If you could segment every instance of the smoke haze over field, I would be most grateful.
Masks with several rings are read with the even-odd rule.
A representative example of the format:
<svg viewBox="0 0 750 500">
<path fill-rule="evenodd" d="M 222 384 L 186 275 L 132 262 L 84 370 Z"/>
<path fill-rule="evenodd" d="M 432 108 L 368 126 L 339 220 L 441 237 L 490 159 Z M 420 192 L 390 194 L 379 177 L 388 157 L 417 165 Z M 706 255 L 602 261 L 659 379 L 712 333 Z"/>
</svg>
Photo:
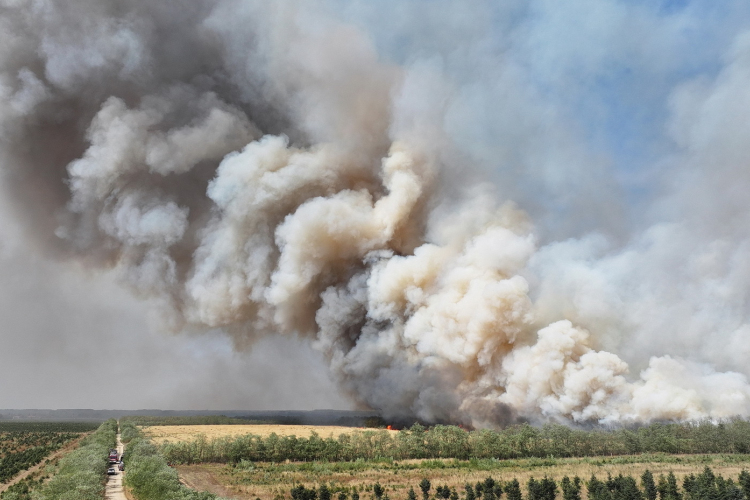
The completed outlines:
<svg viewBox="0 0 750 500">
<path fill-rule="evenodd" d="M 512 421 L 617 422 L 750 416 L 749 220 L 750 9 L 745 2 L 651 2 L 602 0 L 485 2 L 197 1 L 193 2 L 0 0 L 0 159 L 3 193 L 3 349 L 9 374 L 19 365 L 32 381 L 8 384 L 0 395 L 0 406 L 20 406 L 6 401 L 62 401 L 76 392 L 54 391 L 37 400 L 12 395 L 44 390 L 29 367 L 85 365 L 98 372 L 106 365 L 97 343 L 116 345 L 150 391 L 125 391 L 133 406 L 166 405 L 200 407 L 370 407 L 390 416 L 491 427 Z M 73 387 L 84 378 L 74 370 L 62 369 Z"/>
</svg>

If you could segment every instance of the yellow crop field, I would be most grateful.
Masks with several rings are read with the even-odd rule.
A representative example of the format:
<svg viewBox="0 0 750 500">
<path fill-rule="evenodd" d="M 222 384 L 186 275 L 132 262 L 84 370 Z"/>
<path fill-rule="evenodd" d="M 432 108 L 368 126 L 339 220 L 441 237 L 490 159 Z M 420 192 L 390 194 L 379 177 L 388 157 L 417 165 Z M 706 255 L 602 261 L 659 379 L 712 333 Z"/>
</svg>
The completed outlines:
<svg viewBox="0 0 750 500">
<path fill-rule="evenodd" d="M 250 434 L 266 437 L 274 432 L 280 436 L 286 436 L 309 437 L 314 431 L 323 438 L 331 437 L 336 438 L 342 434 L 346 434 L 364 430 L 356 427 L 330 426 L 300 425 L 250 425 L 187 425 L 149 426 L 143 427 L 142 431 L 156 444 L 161 444 L 167 441 L 173 442 L 186 441 L 191 441 L 201 435 L 209 439 L 224 437 L 235 437 Z M 395 433 L 399 431 L 389 431 Z"/>
</svg>

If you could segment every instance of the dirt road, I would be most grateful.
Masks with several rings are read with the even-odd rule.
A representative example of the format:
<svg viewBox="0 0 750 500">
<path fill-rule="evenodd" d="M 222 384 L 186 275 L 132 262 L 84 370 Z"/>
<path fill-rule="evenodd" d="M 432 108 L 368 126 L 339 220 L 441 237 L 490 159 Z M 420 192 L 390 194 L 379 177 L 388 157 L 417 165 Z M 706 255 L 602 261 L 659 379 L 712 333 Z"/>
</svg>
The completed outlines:
<svg viewBox="0 0 750 500">
<path fill-rule="evenodd" d="M 105 492 L 105 499 L 110 500 L 127 500 L 124 490 L 122 482 L 124 472 L 117 470 L 117 466 L 115 464 L 114 467 L 117 475 L 108 476 Z M 120 433 L 118 431 L 117 438 L 117 447 L 118 455 L 122 455 L 124 448 L 121 439 Z"/>
</svg>

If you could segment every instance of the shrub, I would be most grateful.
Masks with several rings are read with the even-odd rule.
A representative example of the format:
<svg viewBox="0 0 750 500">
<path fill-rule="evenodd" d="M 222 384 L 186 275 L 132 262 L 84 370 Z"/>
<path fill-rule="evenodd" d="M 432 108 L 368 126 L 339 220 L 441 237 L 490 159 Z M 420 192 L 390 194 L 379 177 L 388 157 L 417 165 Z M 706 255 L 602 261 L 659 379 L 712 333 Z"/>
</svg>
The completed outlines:
<svg viewBox="0 0 750 500">
<path fill-rule="evenodd" d="M 153 444 L 141 437 L 140 432 L 136 429 L 131 435 L 131 439 L 124 459 L 127 472 L 124 482 L 131 490 L 134 497 L 139 500 L 218 500 L 217 496 L 211 493 L 191 490 L 180 483 L 177 472 L 169 466 L 166 460 Z"/>
<path fill-rule="evenodd" d="M 40 490 L 37 499 L 42 500 L 101 500 L 104 490 L 104 478 L 108 465 L 108 452 L 116 443 L 117 422 L 113 419 L 102 424 L 95 433 L 83 440 L 78 448 L 61 459 L 58 473 Z"/>
</svg>

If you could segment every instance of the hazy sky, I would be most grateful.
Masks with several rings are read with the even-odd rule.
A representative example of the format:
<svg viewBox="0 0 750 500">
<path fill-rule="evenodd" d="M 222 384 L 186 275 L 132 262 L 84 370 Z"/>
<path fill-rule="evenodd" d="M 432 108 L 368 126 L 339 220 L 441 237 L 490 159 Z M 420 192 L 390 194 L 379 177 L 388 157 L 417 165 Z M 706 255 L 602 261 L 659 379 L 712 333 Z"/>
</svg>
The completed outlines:
<svg viewBox="0 0 750 500">
<path fill-rule="evenodd" d="M 210 335 L 170 334 L 158 329 L 158 312 L 123 288 L 111 273 L 89 270 L 77 264 L 54 262 L 41 256 L 24 238 L 6 205 L 3 214 L 0 235 L 0 408 L 189 409 L 348 409 L 352 404 L 341 397 L 330 379 L 321 354 L 293 338 L 263 338 L 247 352 L 237 352 L 227 337 L 215 332 Z"/>
<path fill-rule="evenodd" d="M 156 331 L 148 325 L 148 309 L 105 275 L 93 276 L 27 255 L 3 257 L 0 296 L 1 338 L 0 359 L 0 408 L 211 409 L 286 409 L 349 408 L 349 403 L 339 396 L 328 376 L 321 354 L 294 339 L 264 338 L 250 352 L 240 353 L 233 350 L 229 340 L 216 335 L 204 336 L 174 335 Z"/>
<path fill-rule="evenodd" d="M 483 1 L 412 0 L 283 2 L 204 0 L 185 8 L 183 2 L 0 0 L 0 101 L 0 169 L 4 195 L 0 209 L 0 408 L 50 408 L 301 409 L 354 407 L 340 387 L 362 394 L 360 400 L 438 418 L 452 396 L 460 378 L 436 381 L 421 370 L 436 359 L 454 364 L 442 372 L 483 372 L 496 392 L 477 394 L 547 418 L 620 418 L 610 406 L 594 410 L 586 389 L 582 409 L 560 408 L 561 395 L 508 371 L 543 356 L 540 329 L 553 336 L 563 319 L 576 327 L 563 333 L 598 355 L 612 353 L 609 373 L 626 400 L 649 384 L 679 384 L 680 370 L 700 374 L 695 395 L 674 415 L 750 414 L 750 288 L 750 168 L 750 3 L 744 0 L 537 0 Z M 434 275 L 469 259 L 477 235 L 452 237 L 486 220 L 509 230 L 490 243 L 477 266 L 489 265 L 503 283 L 519 283 L 514 320 L 490 364 L 478 368 L 478 350 L 457 361 L 447 347 L 466 353 L 465 325 L 453 338 L 421 343 L 400 330 L 420 307 L 378 300 L 371 277 L 396 265 L 424 242 L 456 249 L 462 257 L 435 268 Z M 421 320 L 425 340 L 445 325 L 462 324 L 435 305 Z M 419 353 L 410 359 L 383 334 L 369 345 L 358 337 L 366 321 Z M 710 397 L 723 386 L 735 386 L 741 404 L 724 406 Z M 499 215 L 497 207 L 510 200 L 529 217 Z M 425 295 L 439 303 L 447 277 Z M 339 231 L 346 236 L 327 245 L 315 237 Z M 644 404 L 632 411 L 641 418 L 660 418 Z M 505 366 L 500 358 L 516 348 L 514 330 L 523 346 Z M 631 401 L 655 401 L 662 393 L 643 391 Z M 396 389 L 406 373 L 413 374 L 414 389 Z M 477 292 L 476 318 L 491 309 Z M 295 330 L 317 338 L 316 346 L 296 338 Z M 278 136 L 242 150 L 263 135 Z M 402 184 L 391 176 L 409 170 Z"/>
</svg>

